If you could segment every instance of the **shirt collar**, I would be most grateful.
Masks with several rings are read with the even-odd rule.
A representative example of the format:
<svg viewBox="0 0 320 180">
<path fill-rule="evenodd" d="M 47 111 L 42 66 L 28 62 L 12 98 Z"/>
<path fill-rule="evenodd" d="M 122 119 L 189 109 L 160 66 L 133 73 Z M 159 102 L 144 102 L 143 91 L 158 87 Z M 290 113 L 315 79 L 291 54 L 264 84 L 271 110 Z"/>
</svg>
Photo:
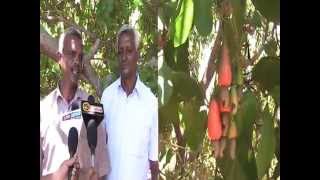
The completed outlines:
<svg viewBox="0 0 320 180">
<path fill-rule="evenodd" d="M 58 81 L 57 88 L 55 89 L 56 93 L 55 98 L 57 101 L 62 100 L 65 102 L 67 102 L 64 97 L 63 97 L 59 87 L 59 83 Z M 81 99 L 80 95 L 80 91 L 78 87 L 77 88 L 77 89 L 73 98 L 70 102 L 71 103 L 73 102 Z"/>
<path fill-rule="evenodd" d="M 142 93 L 142 82 L 141 82 L 139 74 L 137 72 L 136 76 L 137 74 L 137 78 L 134 89 L 133 88 L 133 92 L 136 92 L 139 97 Z M 118 88 L 118 90 L 120 90 L 124 91 L 121 85 L 121 76 L 120 76 L 117 81 L 116 83 Z"/>
</svg>

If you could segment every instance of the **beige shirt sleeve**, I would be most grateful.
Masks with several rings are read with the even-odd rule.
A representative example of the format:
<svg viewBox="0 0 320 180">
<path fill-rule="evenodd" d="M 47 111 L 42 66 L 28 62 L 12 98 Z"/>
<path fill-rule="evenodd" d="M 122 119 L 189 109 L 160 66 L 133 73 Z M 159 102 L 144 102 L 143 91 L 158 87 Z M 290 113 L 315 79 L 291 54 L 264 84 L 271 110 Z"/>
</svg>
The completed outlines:
<svg viewBox="0 0 320 180">
<path fill-rule="evenodd" d="M 95 166 L 99 176 L 100 177 L 108 174 L 110 170 L 110 163 L 107 145 L 106 142 L 106 129 L 104 123 L 104 121 L 102 121 L 98 127 L 97 132 L 97 145 L 96 149 Z"/>
</svg>

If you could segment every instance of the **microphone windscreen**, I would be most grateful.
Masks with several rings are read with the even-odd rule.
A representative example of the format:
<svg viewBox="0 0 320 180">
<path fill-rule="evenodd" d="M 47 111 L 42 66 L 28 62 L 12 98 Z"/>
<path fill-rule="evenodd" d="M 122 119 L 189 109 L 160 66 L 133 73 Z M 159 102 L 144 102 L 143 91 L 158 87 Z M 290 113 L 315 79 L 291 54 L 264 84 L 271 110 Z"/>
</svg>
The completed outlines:
<svg viewBox="0 0 320 180">
<path fill-rule="evenodd" d="M 79 109 L 79 104 L 77 102 L 73 102 L 71 106 L 71 111 L 78 109 Z"/>
<path fill-rule="evenodd" d="M 75 127 L 71 127 L 73 128 L 70 128 L 68 136 L 68 146 L 70 157 L 73 157 L 76 152 L 78 144 L 78 132 L 76 128 Z"/>
<path fill-rule="evenodd" d="M 88 99 L 89 104 L 93 105 L 91 104 L 95 103 L 95 99 L 93 95 L 89 95 L 88 98 Z"/>
<path fill-rule="evenodd" d="M 89 147 L 91 151 L 92 154 L 94 154 L 94 151 L 96 147 L 97 143 L 97 128 L 96 123 L 94 119 L 92 119 L 88 122 L 87 131 L 87 136 Z"/>
</svg>

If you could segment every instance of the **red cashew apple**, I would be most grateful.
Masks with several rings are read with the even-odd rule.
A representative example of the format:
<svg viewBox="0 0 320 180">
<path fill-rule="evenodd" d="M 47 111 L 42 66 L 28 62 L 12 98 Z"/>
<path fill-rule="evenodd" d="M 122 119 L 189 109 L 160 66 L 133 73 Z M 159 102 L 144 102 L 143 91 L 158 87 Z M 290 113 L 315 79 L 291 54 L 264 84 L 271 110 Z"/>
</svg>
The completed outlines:
<svg viewBox="0 0 320 180">
<path fill-rule="evenodd" d="M 220 115 L 220 111 L 218 103 L 214 98 L 210 103 L 209 107 L 208 118 L 208 135 L 210 140 L 219 140 L 222 134 L 222 127 Z"/>
<path fill-rule="evenodd" d="M 229 51 L 225 42 L 222 49 L 222 55 L 221 60 L 219 65 L 218 74 L 218 85 L 221 86 L 226 86 L 226 87 L 231 85 L 232 79 L 232 75 L 231 64 L 230 60 Z"/>
</svg>

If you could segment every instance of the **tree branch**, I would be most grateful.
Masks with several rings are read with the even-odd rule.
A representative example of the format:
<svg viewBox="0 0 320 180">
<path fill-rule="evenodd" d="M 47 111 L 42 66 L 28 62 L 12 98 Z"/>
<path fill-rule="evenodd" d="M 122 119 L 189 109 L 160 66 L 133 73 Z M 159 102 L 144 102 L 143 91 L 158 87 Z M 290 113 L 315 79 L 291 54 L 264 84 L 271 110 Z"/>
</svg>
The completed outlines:
<svg viewBox="0 0 320 180">
<path fill-rule="evenodd" d="M 51 37 L 47 32 L 41 25 L 40 28 L 40 52 L 45 54 L 49 57 L 57 62 L 58 60 L 58 53 L 57 55 L 58 47 L 58 40 Z"/>
<path fill-rule="evenodd" d="M 93 45 L 89 51 L 84 57 L 84 61 L 89 61 L 94 58 L 94 56 L 97 52 L 99 48 L 100 43 L 100 39 L 96 39 L 95 43 Z"/>
<path fill-rule="evenodd" d="M 97 95 L 100 97 L 101 97 L 102 93 L 102 88 L 101 83 L 99 79 L 99 78 L 96 73 L 92 67 L 90 63 L 90 60 L 93 58 L 97 51 L 99 47 L 100 41 L 100 39 L 97 39 L 93 46 L 92 46 L 90 50 L 84 57 L 84 66 L 83 73 L 86 79 L 95 87 Z"/>
<path fill-rule="evenodd" d="M 179 122 L 178 120 L 177 120 L 173 122 L 174 129 L 176 136 L 177 140 L 177 144 L 182 147 L 185 147 L 186 145 L 186 144 L 181 132 Z M 181 164 L 185 163 L 184 162 L 185 157 L 184 159 L 184 157 L 185 149 L 180 148 L 179 150 L 179 154 L 182 159 Z"/>
<path fill-rule="evenodd" d="M 95 87 L 96 93 L 100 98 L 102 94 L 102 90 L 101 83 L 96 73 L 92 67 L 89 61 L 93 58 L 99 47 L 100 40 L 98 38 L 90 50 L 84 57 L 84 64 L 83 75 L 80 77 L 87 81 Z M 58 40 L 54 38 L 51 37 L 46 30 L 42 27 L 40 27 L 40 52 L 48 56 L 52 59 L 57 62 L 58 61 L 58 57 L 57 53 L 58 49 Z"/>
<path fill-rule="evenodd" d="M 215 61 L 217 54 L 219 51 L 221 47 L 222 37 L 222 22 L 220 22 L 219 28 L 216 39 L 215 40 L 214 45 L 211 52 L 210 58 L 207 64 L 207 67 L 201 81 L 202 87 L 203 85 L 204 93 L 208 87 L 211 80 L 213 76 L 214 72 L 216 68 L 216 64 Z"/>
</svg>

